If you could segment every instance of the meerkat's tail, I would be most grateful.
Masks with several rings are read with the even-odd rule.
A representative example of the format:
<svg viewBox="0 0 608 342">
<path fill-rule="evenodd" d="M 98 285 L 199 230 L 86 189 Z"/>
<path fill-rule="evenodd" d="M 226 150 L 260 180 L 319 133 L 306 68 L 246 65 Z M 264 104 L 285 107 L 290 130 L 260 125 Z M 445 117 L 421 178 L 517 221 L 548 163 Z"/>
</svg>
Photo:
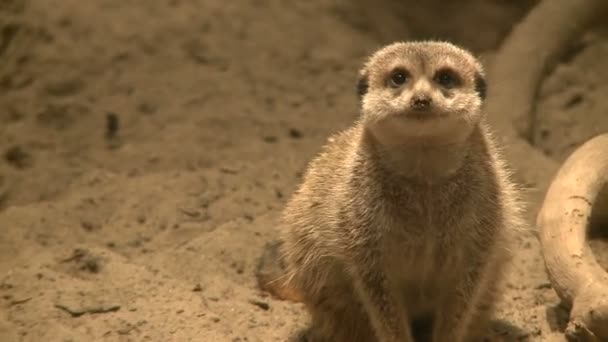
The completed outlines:
<svg viewBox="0 0 608 342">
<path fill-rule="evenodd" d="M 287 280 L 288 274 L 285 261 L 280 252 L 280 248 L 283 243 L 279 239 L 266 244 L 257 265 L 256 272 L 256 277 L 258 286 L 261 290 L 269 293 L 276 298 L 283 300 L 287 300 L 295 302 L 302 302 L 301 295 L 298 290 L 289 284 Z"/>
</svg>

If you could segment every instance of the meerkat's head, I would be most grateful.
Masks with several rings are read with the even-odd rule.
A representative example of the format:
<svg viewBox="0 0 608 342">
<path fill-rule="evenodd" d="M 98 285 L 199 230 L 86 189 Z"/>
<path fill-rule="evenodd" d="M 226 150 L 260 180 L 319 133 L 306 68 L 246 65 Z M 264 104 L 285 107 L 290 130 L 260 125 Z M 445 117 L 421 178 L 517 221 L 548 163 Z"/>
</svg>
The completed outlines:
<svg viewBox="0 0 608 342">
<path fill-rule="evenodd" d="M 404 42 L 394 43 L 379 50 L 370 57 L 360 72 L 357 90 L 361 102 L 362 122 L 378 139 L 387 143 L 403 143 L 412 138 L 445 143 L 462 141 L 468 137 L 481 118 L 482 114 L 481 107 L 485 97 L 486 87 L 482 65 L 471 53 L 450 43 L 430 41 Z"/>
</svg>

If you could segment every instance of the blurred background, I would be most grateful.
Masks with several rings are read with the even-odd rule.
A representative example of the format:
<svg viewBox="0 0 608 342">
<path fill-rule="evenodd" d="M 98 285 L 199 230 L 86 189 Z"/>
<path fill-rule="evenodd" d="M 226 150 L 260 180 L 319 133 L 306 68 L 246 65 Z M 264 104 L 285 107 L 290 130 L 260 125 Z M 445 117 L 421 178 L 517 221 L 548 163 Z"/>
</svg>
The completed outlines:
<svg viewBox="0 0 608 342">
<path fill-rule="evenodd" d="M 265 243 L 272 240 L 277 214 L 297 184 L 303 168 L 331 133 L 348 126 L 357 116 L 355 76 L 365 57 L 383 44 L 408 39 L 447 39 L 471 49 L 488 64 L 507 33 L 538 1 L 463 0 L 459 2 L 399 0 L 245 0 L 231 1 L 209 0 L 1 0 L 0 9 L 0 341 L 282 341 L 307 320 L 300 305 L 276 300 L 256 289 L 255 266 Z M 544 78 L 535 106 L 536 125 L 522 137 L 559 163 L 576 147 L 596 133 L 608 131 L 608 42 L 605 25 L 582 34 L 577 49 Z M 495 329 L 497 338 L 550 341 L 558 338 L 567 317 L 546 279 L 537 243 L 525 240 L 499 314 L 510 324 Z M 516 167 L 535 167 L 521 160 Z"/>
</svg>

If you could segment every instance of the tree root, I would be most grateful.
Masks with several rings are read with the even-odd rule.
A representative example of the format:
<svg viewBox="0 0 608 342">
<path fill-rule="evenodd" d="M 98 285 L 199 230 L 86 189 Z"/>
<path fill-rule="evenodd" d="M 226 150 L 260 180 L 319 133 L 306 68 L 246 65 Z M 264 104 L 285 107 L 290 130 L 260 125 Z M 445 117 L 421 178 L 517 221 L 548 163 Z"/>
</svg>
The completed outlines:
<svg viewBox="0 0 608 342">
<path fill-rule="evenodd" d="M 558 164 L 535 149 L 524 139 L 530 130 L 538 88 L 543 77 L 568 50 L 572 42 L 608 8 L 608 2 L 601 0 L 544 0 L 531 10 L 525 18 L 518 24 L 504 41 L 496 55 L 488 72 L 489 93 L 485 108 L 492 126 L 500 128 L 507 159 L 514 161 L 526 161 L 534 167 L 522 168 L 517 170 L 523 180 L 534 188 L 540 197 L 546 191 L 551 178 L 557 170 Z M 520 133 L 517 128 L 523 126 L 524 134 Z"/>
<path fill-rule="evenodd" d="M 589 341 L 608 339 L 608 275 L 597 262 L 586 240 L 588 224 L 595 204 L 599 199 L 598 195 L 608 186 L 608 134 L 602 134 L 591 139 L 576 150 L 566 161 L 559 171 L 549 189 L 538 217 L 537 224 L 540 230 L 542 250 L 546 268 L 554 289 L 564 303 L 571 307 L 570 320 L 566 332 L 570 339 Z"/>
<path fill-rule="evenodd" d="M 608 10 L 608 2 L 601 0 L 543 0 L 514 29 L 503 43 L 494 60 L 488 76 L 490 87 L 486 110 L 493 125 L 501 128 L 508 160 L 517 161 L 527 160 L 533 167 L 518 170 L 522 178 L 536 189 L 537 195 L 542 195 L 551 184 L 536 222 L 540 230 L 542 251 L 549 277 L 557 293 L 564 302 L 572 306 L 570 322 L 565 334 L 571 339 L 590 341 L 608 338 L 608 282 L 606 273 L 597 263 L 586 241 L 587 220 L 601 182 L 605 182 L 608 175 L 608 135 L 591 140 L 572 155 L 560 170 L 554 181 L 550 183 L 559 166 L 533 147 L 523 138 L 531 136 L 534 106 L 539 85 L 543 77 L 568 50 L 572 42 Z M 528 208 L 531 213 L 536 212 L 535 204 Z M 516 127 L 523 127 L 524 133 L 520 133 Z"/>
</svg>

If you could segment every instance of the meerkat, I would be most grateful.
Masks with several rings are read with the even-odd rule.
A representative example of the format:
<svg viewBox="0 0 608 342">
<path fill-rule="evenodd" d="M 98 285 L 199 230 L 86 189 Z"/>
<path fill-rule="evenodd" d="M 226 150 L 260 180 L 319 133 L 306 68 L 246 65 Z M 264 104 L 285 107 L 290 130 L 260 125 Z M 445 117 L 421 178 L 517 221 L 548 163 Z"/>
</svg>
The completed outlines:
<svg viewBox="0 0 608 342">
<path fill-rule="evenodd" d="M 484 70 L 479 60 L 468 51 L 449 42 L 435 41 L 394 42 L 375 51 L 362 66 L 357 84 L 360 116 L 351 127 L 330 137 L 320 153 L 309 163 L 299 187 L 286 204 L 281 219 L 281 254 L 286 262 L 285 284 L 295 289 L 311 316 L 311 322 L 303 339 L 312 342 L 345 342 L 474 341 L 481 338 L 494 309 L 500 284 L 510 257 L 509 245 L 513 235 L 522 224 L 519 192 L 497 147 L 482 108 L 486 93 Z"/>
</svg>

